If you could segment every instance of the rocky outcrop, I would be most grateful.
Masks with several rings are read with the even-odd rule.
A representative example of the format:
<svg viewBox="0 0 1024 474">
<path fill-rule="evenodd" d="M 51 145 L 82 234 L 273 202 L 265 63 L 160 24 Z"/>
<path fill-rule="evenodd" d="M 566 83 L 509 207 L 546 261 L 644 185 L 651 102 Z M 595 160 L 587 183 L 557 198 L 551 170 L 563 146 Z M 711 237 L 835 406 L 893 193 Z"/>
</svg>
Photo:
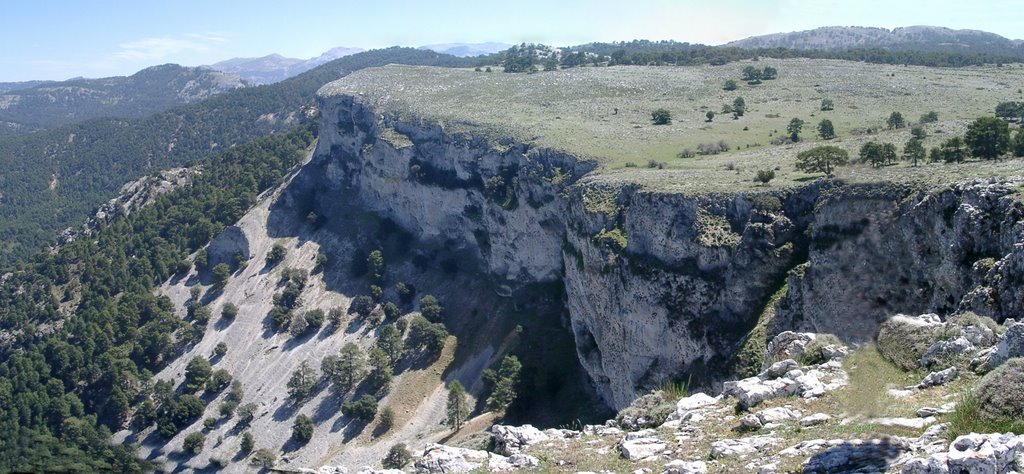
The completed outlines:
<svg viewBox="0 0 1024 474">
<path fill-rule="evenodd" d="M 447 132 L 444 124 L 425 120 L 388 108 L 376 108 L 357 96 L 332 92 L 328 85 L 319 97 L 323 127 L 305 187 L 318 214 L 329 216 L 334 202 L 352 199 L 365 210 L 389 219 L 416 237 L 420 245 L 458 254 L 460 265 L 513 290 L 534 282 L 561 282 L 579 360 L 603 399 L 616 410 L 668 379 L 688 379 L 700 386 L 726 379 L 727 362 L 756 323 L 769 297 L 785 283 L 789 293 L 776 307 L 768 338 L 783 331 L 834 334 L 849 342 L 873 338 L 881 321 L 896 313 L 973 311 L 999 320 L 1022 314 L 1024 302 L 1024 207 L 1014 193 L 1022 180 L 975 181 L 932 191 L 905 185 L 817 182 L 799 188 L 750 193 L 690 196 L 646 189 L 603 176 L 588 176 L 597 163 L 482 130 L 479 135 Z"/>
</svg>

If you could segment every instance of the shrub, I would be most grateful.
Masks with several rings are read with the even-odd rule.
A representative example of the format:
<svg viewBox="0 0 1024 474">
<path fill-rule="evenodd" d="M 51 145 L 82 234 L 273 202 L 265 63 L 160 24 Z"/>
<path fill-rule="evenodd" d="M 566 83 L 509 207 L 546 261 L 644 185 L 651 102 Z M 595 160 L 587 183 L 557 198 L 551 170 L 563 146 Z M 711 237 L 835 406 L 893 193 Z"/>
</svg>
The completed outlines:
<svg viewBox="0 0 1024 474">
<path fill-rule="evenodd" d="M 240 451 L 245 454 L 251 452 L 255 444 L 254 438 L 250 431 L 246 431 L 242 433 L 240 443 Z"/>
<path fill-rule="evenodd" d="M 188 393 L 194 393 L 201 389 L 209 379 L 212 372 L 212 368 L 208 360 L 204 357 L 192 357 L 185 370 L 184 390 Z"/>
<path fill-rule="evenodd" d="M 214 356 L 219 357 L 224 356 L 228 352 L 228 348 L 227 344 L 223 342 L 219 342 L 215 347 L 214 352 Z"/>
<path fill-rule="evenodd" d="M 370 313 L 374 305 L 371 296 L 361 295 L 354 298 L 351 303 L 348 311 L 364 317 Z"/>
<path fill-rule="evenodd" d="M 995 423 L 1012 420 L 1024 423 L 1024 358 L 1013 358 L 983 377 L 974 390 L 981 409 L 980 414 L 983 420 Z"/>
<path fill-rule="evenodd" d="M 263 448 L 264 449 L 257 450 L 250 461 L 252 465 L 265 468 L 271 468 L 275 465 L 277 458 L 276 454 L 269 449 Z"/>
<path fill-rule="evenodd" d="M 212 373 L 211 378 L 205 383 L 205 392 L 212 394 L 218 393 L 228 387 L 231 383 L 232 377 L 228 371 L 224 369 L 218 369 Z"/>
<path fill-rule="evenodd" d="M 275 243 L 272 248 L 268 253 L 265 260 L 266 260 L 267 265 L 272 265 L 283 260 L 287 253 L 286 249 L 283 245 L 279 243 Z"/>
<path fill-rule="evenodd" d="M 219 288 L 224 286 L 227 282 L 231 274 L 231 270 L 229 266 L 225 263 L 220 263 L 213 267 L 212 271 L 212 275 L 214 279 L 214 286 Z"/>
<path fill-rule="evenodd" d="M 237 411 L 240 422 L 244 425 L 250 423 L 254 418 L 257 407 L 254 403 L 247 403 L 240 406 Z"/>
<path fill-rule="evenodd" d="M 439 320 L 442 313 L 443 309 L 438 300 L 432 295 L 429 294 L 422 297 L 419 301 L 419 305 L 421 314 L 430 321 L 435 322 Z"/>
<path fill-rule="evenodd" d="M 288 330 L 292 337 L 300 337 L 306 333 L 310 326 L 304 314 L 293 313 L 288 324 Z"/>
<path fill-rule="evenodd" d="M 652 112 L 652 120 L 653 124 L 658 125 L 663 125 L 670 124 L 672 120 L 671 112 L 663 108 L 659 108 Z"/>
<path fill-rule="evenodd" d="M 827 99 L 822 99 L 820 107 L 821 112 L 822 111 L 829 111 L 834 110 L 834 103 L 832 99 L 831 99 L 825 98 Z"/>
<path fill-rule="evenodd" d="M 737 81 L 736 81 L 732 79 L 728 79 L 730 80 L 726 80 L 723 86 L 723 90 L 728 91 L 732 91 L 737 89 L 738 87 Z"/>
<path fill-rule="evenodd" d="M 221 314 L 222 318 L 232 322 L 237 316 L 239 310 L 237 306 L 231 303 L 227 303 L 223 305 Z"/>
<path fill-rule="evenodd" d="M 688 149 L 684 149 L 676 155 L 680 158 L 692 158 L 696 155 L 695 154 L 691 149 L 687 148 Z"/>
<path fill-rule="evenodd" d="M 366 421 L 370 421 L 376 416 L 377 408 L 377 400 L 372 396 L 367 394 L 362 396 L 358 401 L 353 401 L 342 403 L 342 412 L 355 419 Z"/>
<path fill-rule="evenodd" d="M 766 184 L 775 178 L 775 174 L 774 170 L 767 169 L 769 170 L 758 170 L 755 179 L 755 181 L 759 182 L 763 184 Z"/>
<path fill-rule="evenodd" d="M 632 430 L 657 427 L 664 423 L 670 414 L 676 410 L 676 404 L 663 392 L 658 390 L 638 398 L 628 407 L 619 412 L 616 418 L 617 423 L 625 429 Z"/>
<path fill-rule="evenodd" d="M 302 444 L 306 444 L 312 439 L 314 428 L 311 418 L 305 414 L 301 414 L 296 417 L 292 427 L 292 439 Z"/>
<path fill-rule="evenodd" d="M 395 419 L 395 415 L 394 410 L 390 407 L 385 407 L 381 412 L 380 417 L 379 428 L 381 432 L 385 432 L 389 431 L 393 426 Z"/>
<path fill-rule="evenodd" d="M 230 418 L 238 407 L 238 402 L 233 400 L 226 400 L 219 405 L 218 410 L 220 415 L 226 418 Z"/>
<path fill-rule="evenodd" d="M 783 208 L 782 204 L 779 198 L 775 196 L 767 194 L 759 194 L 750 198 L 754 208 L 761 211 L 770 212 L 774 212 L 781 211 Z"/>
<path fill-rule="evenodd" d="M 320 328 L 323 324 L 325 319 L 325 315 L 322 309 L 315 309 L 306 312 L 304 320 L 308 323 L 309 328 L 315 330 Z"/>
<path fill-rule="evenodd" d="M 195 455 L 201 452 L 205 443 L 205 436 L 199 432 L 193 432 L 186 436 L 183 442 L 183 449 L 188 453 Z"/>
<path fill-rule="evenodd" d="M 1013 358 L 983 377 L 959 402 L 950 418 L 950 437 L 972 432 L 983 433 L 999 433 L 1012 432 L 1024 435 L 1024 358 Z"/>
<path fill-rule="evenodd" d="M 345 312 L 339 307 L 335 307 L 329 311 L 328 316 L 328 320 L 332 326 L 336 327 L 340 327 L 344 322 L 344 318 Z"/>
<path fill-rule="evenodd" d="M 928 348 L 941 336 L 939 327 L 924 325 L 904 316 L 896 316 L 884 322 L 880 327 L 877 342 L 878 350 L 884 358 L 904 370 L 914 370 L 920 368 L 920 360 Z"/>
<path fill-rule="evenodd" d="M 387 469 L 401 469 L 412 461 L 412 455 L 404 443 L 399 443 L 390 448 L 386 457 L 382 461 L 383 467 Z"/>
</svg>

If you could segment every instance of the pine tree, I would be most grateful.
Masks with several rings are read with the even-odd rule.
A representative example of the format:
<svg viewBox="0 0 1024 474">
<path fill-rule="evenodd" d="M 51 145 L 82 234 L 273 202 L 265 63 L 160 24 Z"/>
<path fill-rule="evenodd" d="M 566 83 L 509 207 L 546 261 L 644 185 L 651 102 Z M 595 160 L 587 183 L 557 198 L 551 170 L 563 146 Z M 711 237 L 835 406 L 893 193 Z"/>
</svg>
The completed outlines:
<svg viewBox="0 0 1024 474">
<path fill-rule="evenodd" d="M 446 409 L 446 424 L 457 432 L 461 428 L 468 417 L 469 413 L 469 404 L 464 387 L 457 379 L 450 384 L 448 394 L 448 399 Z"/>
</svg>

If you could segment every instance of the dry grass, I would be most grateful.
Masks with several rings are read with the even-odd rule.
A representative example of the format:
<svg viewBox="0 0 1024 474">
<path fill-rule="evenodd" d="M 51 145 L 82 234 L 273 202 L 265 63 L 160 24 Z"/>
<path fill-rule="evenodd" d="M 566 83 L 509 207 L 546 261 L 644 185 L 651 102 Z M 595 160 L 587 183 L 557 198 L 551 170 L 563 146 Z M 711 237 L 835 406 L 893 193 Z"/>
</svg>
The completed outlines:
<svg viewBox="0 0 1024 474">
<path fill-rule="evenodd" d="M 962 134 L 968 120 L 991 113 L 998 101 L 1017 100 L 1021 66 L 945 69 L 868 64 L 826 60 L 789 59 L 760 61 L 780 69 L 779 79 L 729 92 L 720 89 L 725 79 L 738 77 L 745 64 L 735 63 L 722 66 L 581 68 L 534 74 L 477 73 L 470 70 L 406 66 L 392 66 L 362 70 L 322 88 L 321 94 L 352 93 L 398 117 L 441 123 L 446 130 L 496 138 L 509 136 L 541 146 L 566 150 L 582 157 L 595 157 L 602 163 L 602 179 L 633 181 L 654 188 L 690 193 L 755 189 L 754 177 L 758 169 L 777 169 L 772 186 L 795 186 L 811 177 L 793 169 L 796 153 L 822 142 L 815 138 L 815 126 L 824 117 L 832 121 L 839 137 L 829 143 L 855 152 L 867 140 L 891 141 L 901 146 L 909 137 L 909 129 L 862 134 L 865 129 L 882 129 L 890 112 L 899 110 L 911 123 L 928 110 L 939 112 L 940 122 L 926 126 L 929 147 L 955 134 Z M 884 180 L 938 182 L 978 176 L 1020 173 L 1022 164 L 1015 162 L 910 167 L 906 164 L 876 169 L 863 166 L 842 167 L 836 176 L 849 181 L 875 181 Z M 739 95 L 745 99 L 749 111 L 736 121 L 724 114 L 708 124 L 703 117 L 707 109 L 716 111 Z M 684 159 L 675 158 L 681 150 L 724 140 L 734 150 L 723 154 Z M 801 142 L 794 145 L 770 146 L 794 116 L 806 120 Z M 675 120 L 669 125 L 652 125 L 650 112 L 661 106 L 671 111 Z M 822 98 L 833 98 L 836 110 L 825 112 L 818 110 Z M 643 168 L 649 160 L 668 163 L 665 170 Z M 628 161 L 642 166 L 625 168 Z"/>
</svg>

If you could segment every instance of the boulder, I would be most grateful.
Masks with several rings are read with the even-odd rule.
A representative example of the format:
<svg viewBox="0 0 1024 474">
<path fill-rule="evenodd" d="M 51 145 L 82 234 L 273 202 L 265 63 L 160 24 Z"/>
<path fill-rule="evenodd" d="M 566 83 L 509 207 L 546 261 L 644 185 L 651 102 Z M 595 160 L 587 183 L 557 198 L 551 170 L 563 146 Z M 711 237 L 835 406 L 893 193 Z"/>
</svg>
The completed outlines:
<svg viewBox="0 0 1024 474">
<path fill-rule="evenodd" d="M 1024 322 L 1013 322 L 1008 325 L 1006 333 L 1002 336 L 991 351 L 983 361 L 983 367 L 987 370 L 993 369 L 1001 365 L 1011 358 L 1020 357 L 1024 357 Z"/>
<path fill-rule="evenodd" d="M 799 422 L 801 426 L 807 427 L 814 426 L 826 423 L 832 419 L 830 415 L 823 413 L 816 413 L 803 418 Z"/>
<path fill-rule="evenodd" d="M 930 345 L 921 358 L 920 365 L 925 368 L 957 358 L 965 357 L 976 350 L 975 345 L 971 343 L 968 339 L 962 336 L 958 336 L 948 340 L 939 340 Z"/>
<path fill-rule="evenodd" d="M 959 436 L 950 446 L 947 456 L 947 465 L 950 472 L 959 473 L 1007 473 L 1014 469 L 1024 468 L 1024 466 L 1017 465 L 1016 459 L 1018 455 L 1024 455 L 1024 437 L 1014 435 L 1010 433 L 1004 434 L 972 434 Z"/>
<path fill-rule="evenodd" d="M 679 399 L 676 404 L 677 411 L 688 411 L 703 408 L 717 404 L 720 399 L 716 397 L 712 397 L 704 393 L 698 393 Z"/>
<path fill-rule="evenodd" d="M 955 379 L 958 374 L 958 370 L 955 366 L 939 371 L 929 373 L 916 387 L 919 389 L 923 389 L 943 385 Z"/>
<path fill-rule="evenodd" d="M 499 470 L 508 470 L 513 469 L 510 458 L 489 452 L 455 447 L 438 444 L 430 444 L 425 449 L 421 458 L 417 460 L 414 465 L 419 472 L 432 473 L 462 473 L 480 469 Z"/>
<path fill-rule="evenodd" d="M 713 442 L 711 446 L 711 457 L 717 459 L 727 457 L 744 456 L 752 454 L 779 442 L 781 439 L 765 436 L 752 436 L 752 437 L 733 439 L 725 439 Z"/>
<path fill-rule="evenodd" d="M 632 461 L 638 461 L 660 454 L 668 446 L 665 442 L 657 438 L 648 437 L 633 439 L 624 439 L 620 444 L 620 453 L 626 459 Z"/>
<path fill-rule="evenodd" d="M 756 415 L 762 424 L 775 423 L 787 420 L 799 418 L 801 413 L 791 409 L 783 407 L 776 407 L 759 411 Z"/>
<path fill-rule="evenodd" d="M 661 474 L 705 474 L 709 471 L 706 463 L 702 461 L 692 461 L 674 460 L 664 465 L 665 471 Z"/>
<path fill-rule="evenodd" d="M 527 446 L 550 439 L 547 435 L 531 425 L 516 426 L 496 425 L 492 426 L 490 430 L 494 438 L 496 452 L 508 456 L 518 453 Z"/>
<path fill-rule="evenodd" d="M 795 359 L 803 353 L 805 349 L 817 336 L 813 333 L 804 333 L 789 331 L 783 331 L 774 337 L 767 345 L 765 351 L 765 361 L 788 359 Z"/>
</svg>

